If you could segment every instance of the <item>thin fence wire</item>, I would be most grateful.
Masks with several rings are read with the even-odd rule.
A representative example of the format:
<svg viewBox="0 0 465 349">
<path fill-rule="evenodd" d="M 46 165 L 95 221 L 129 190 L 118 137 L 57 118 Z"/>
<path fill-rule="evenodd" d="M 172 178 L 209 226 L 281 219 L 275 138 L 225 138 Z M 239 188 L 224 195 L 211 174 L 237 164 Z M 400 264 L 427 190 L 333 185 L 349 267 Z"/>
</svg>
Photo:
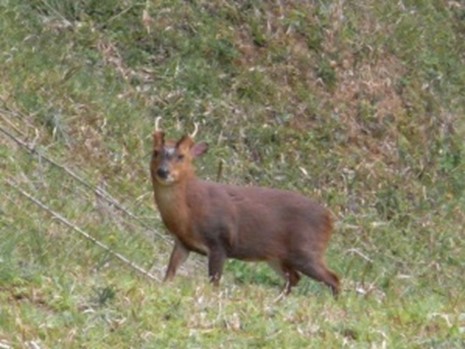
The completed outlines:
<svg viewBox="0 0 465 349">
<path fill-rule="evenodd" d="M 106 201 L 111 205 L 129 217 L 133 220 L 137 221 L 140 226 L 152 232 L 160 238 L 166 241 L 170 241 L 167 237 L 161 233 L 155 230 L 121 204 L 106 191 L 100 187 L 96 187 L 92 185 L 80 176 L 66 166 L 60 164 L 42 152 L 33 147 L 29 146 L 26 142 L 15 136 L 4 128 L 0 126 L 0 131 L 11 139 L 32 155 L 37 155 L 41 160 L 45 160 L 53 166 L 58 168 L 63 171 L 89 190 L 93 191 L 98 197 Z"/>
<path fill-rule="evenodd" d="M 36 136 L 31 145 L 22 139 L 26 135 L 13 123 L 8 121 L 9 130 L 0 125 L 0 132 L 19 145 L 20 149 L 26 152 L 31 156 L 36 157 L 38 161 L 45 161 L 61 171 L 81 185 L 84 189 L 90 191 L 100 199 L 108 203 L 110 207 L 115 208 L 128 218 L 126 222 L 131 221 L 142 228 L 153 233 L 157 238 L 161 239 L 164 243 L 168 244 L 172 241 L 168 236 L 157 231 L 123 205 L 109 193 L 105 190 L 99 187 L 94 186 L 75 171 L 51 158 L 44 150 L 39 150 L 35 145 L 40 134 L 38 130 L 34 128 Z M 123 255 L 113 250 L 78 226 L 71 222 L 58 212 L 53 210 L 42 202 L 22 189 L 10 179 L 4 179 L 7 184 L 39 207 L 53 216 L 63 224 L 71 228 L 81 236 L 88 240 L 92 241 L 95 245 L 102 249 L 131 268 L 150 279 L 158 281 L 160 279 L 141 267 Z M 196 258 L 193 261 L 194 265 L 200 265 L 200 260 Z M 149 270 L 153 269 L 156 263 L 155 258 Z M 19 137 L 13 133 L 22 135 Z M 31 127 L 30 123 L 27 127 Z"/>
<path fill-rule="evenodd" d="M 18 192 L 22 195 L 47 212 L 63 224 L 67 226 L 79 234 L 83 237 L 99 247 L 132 269 L 136 271 L 146 277 L 152 280 L 159 281 L 161 280 L 156 276 L 147 271 L 134 262 L 130 260 L 121 254 L 113 250 L 105 244 L 98 240 L 82 229 L 76 225 L 71 222 L 63 216 L 50 208 L 39 200 L 22 189 L 10 179 L 3 179 L 7 184 Z"/>
</svg>

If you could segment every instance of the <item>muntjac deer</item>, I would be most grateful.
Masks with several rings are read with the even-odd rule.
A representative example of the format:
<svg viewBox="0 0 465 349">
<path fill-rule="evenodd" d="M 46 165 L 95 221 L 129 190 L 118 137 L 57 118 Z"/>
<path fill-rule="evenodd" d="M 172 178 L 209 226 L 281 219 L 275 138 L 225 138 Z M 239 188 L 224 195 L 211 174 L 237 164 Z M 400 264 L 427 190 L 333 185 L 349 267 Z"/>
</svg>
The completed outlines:
<svg viewBox="0 0 465 349">
<path fill-rule="evenodd" d="M 193 135 L 184 135 L 179 141 L 165 140 L 164 132 L 159 129 L 160 118 L 157 118 L 153 138 L 153 150 L 150 168 L 156 204 L 166 227 L 176 240 L 166 272 L 165 281 L 174 277 L 178 268 L 187 258 L 191 250 L 208 257 L 208 272 L 210 280 L 214 285 L 218 285 L 226 258 L 232 258 L 247 261 L 265 261 L 283 276 L 286 282 L 282 293 L 288 294 L 300 279 L 301 273 L 325 284 L 330 287 L 334 295 L 338 295 L 340 288 L 338 276 L 327 268 L 323 257 L 332 232 L 332 222 L 329 212 L 323 207 L 299 194 L 288 191 L 249 186 L 240 186 L 220 184 L 201 180 L 196 177 L 192 161 L 207 152 L 208 146 L 206 142 L 194 143 L 194 137 L 198 130 L 197 124 Z"/>
</svg>

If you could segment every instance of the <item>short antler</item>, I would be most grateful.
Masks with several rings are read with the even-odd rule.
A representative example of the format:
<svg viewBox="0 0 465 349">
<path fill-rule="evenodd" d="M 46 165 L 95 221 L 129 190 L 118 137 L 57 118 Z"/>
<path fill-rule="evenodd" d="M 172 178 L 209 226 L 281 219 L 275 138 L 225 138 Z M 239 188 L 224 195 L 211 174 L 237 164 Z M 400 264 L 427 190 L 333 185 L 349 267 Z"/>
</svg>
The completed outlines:
<svg viewBox="0 0 465 349">
<path fill-rule="evenodd" d="M 193 138 L 191 139 L 195 138 L 196 135 L 198 131 L 198 123 L 194 122 L 194 131 L 190 134 L 190 138 Z"/>
<path fill-rule="evenodd" d="M 159 116 L 155 119 L 155 131 L 159 132 L 161 131 L 159 127 L 159 123 L 162 118 L 163 117 Z"/>
</svg>

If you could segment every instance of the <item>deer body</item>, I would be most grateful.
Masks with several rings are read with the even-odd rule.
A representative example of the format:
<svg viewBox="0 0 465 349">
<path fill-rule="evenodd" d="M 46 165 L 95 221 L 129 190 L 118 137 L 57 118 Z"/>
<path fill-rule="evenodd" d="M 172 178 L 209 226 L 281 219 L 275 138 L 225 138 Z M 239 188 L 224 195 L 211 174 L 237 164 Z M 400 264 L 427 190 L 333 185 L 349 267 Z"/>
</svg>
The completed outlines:
<svg viewBox="0 0 465 349">
<path fill-rule="evenodd" d="M 212 282 L 217 285 L 221 276 L 225 259 L 230 258 L 248 261 L 266 261 L 286 279 L 284 292 L 289 293 L 292 287 L 296 285 L 302 273 L 328 285 L 336 295 L 339 291 L 339 278 L 325 266 L 324 254 L 331 235 L 332 223 L 329 212 L 318 204 L 297 193 L 281 190 L 256 187 L 245 187 L 221 184 L 201 180 L 196 177 L 192 165 L 192 160 L 206 151 L 207 147 L 205 143 L 195 144 L 191 137 L 185 136 L 176 143 L 169 141 L 165 143 L 163 133 L 159 131 L 154 133 L 154 153 L 151 164 L 151 172 L 156 204 L 166 227 L 175 238 L 175 244 L 166 273 L 165 281 L 173 278 L 178 268 L 186 259 L 190 250 L 207 256 L 209 275 Z"/>
</svg>

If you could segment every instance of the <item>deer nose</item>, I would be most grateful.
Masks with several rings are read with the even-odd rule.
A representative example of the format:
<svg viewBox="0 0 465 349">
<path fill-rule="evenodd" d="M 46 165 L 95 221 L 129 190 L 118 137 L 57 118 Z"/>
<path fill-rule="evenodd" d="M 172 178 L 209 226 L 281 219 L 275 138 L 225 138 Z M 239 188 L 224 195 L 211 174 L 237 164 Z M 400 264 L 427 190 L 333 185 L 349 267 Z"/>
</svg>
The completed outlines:
<svg viewBox="0 0 465 349">
<path fill-rule="evenodd" d="M 169 172 L 166 168 L 162 167 L 158 169 L 156 173 L 157 173 L 157 176 L 163 179 L 166 179 L 168 177 L 169 173 Z"/>
</svg>

